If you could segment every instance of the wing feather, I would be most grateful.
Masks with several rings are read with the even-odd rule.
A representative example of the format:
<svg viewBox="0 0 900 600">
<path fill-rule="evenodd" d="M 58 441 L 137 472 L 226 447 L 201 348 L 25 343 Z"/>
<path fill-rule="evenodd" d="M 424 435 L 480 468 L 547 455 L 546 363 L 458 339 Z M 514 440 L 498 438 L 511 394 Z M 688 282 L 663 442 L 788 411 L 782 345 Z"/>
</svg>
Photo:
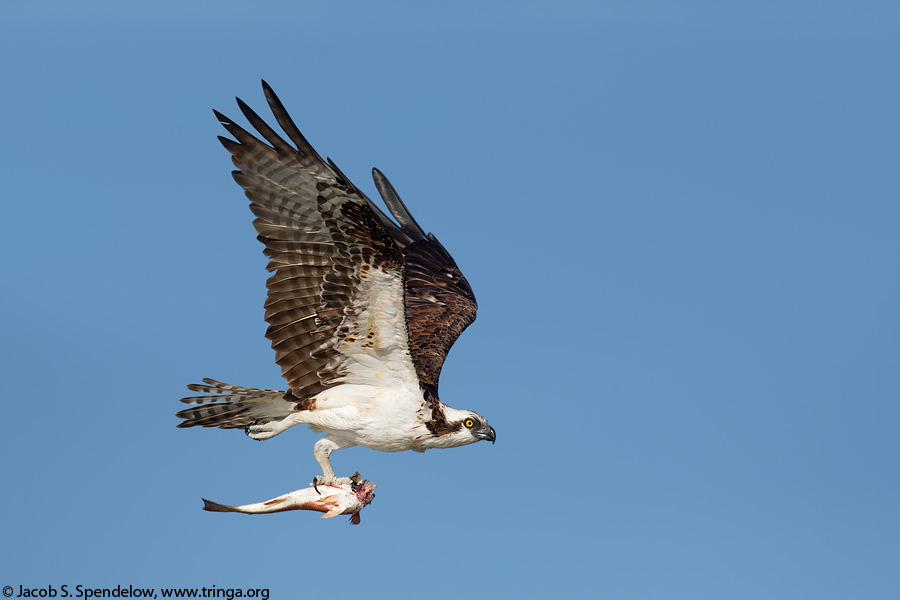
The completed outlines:
<svg viewBox="0 0 900 600">
<path fill-rule="evenodd" d="M 366 271 L 377 268 L 401 280 L 405 267 L 402 253 L 370 206 L 368 200 L 343 175 L 323 161 L 301 134 L 269 86 L 263 83 L 264 93 L 278 123 L 296 147 L 290 145 L 244 102 L 238 100 L 239 109 L 268 145 L 220 113 L 215 114 L 234 139 L 220 138 L 235 164 L 234 178 L 244 189 L 255 217 L 254 225 L 269 261 L 267 269 L 274 274 L 267 280 L 268 296 L 265 306 L 265 320 L 270 324 L 266 334 L 276 352 L 276 361 L 289 384 L 291 394 L 298 398 L 309 397 L 333 385 L 346 361 L 342 343 L 366 324 L 357 322 L 368 301 Z M 404 339 L 404 349 L 408 354 L 408 342 Z"/>
<path fill-rule="evenodd" d="M 365 309 L 366 270 L 374 267 L 402 279 L 407 336 L 403 338 L 420 384 L 436 396 L 441 367 L 453 343 L 475 318 L 477 305 L 470 286 L 451 256 L 431 233 L 425 234 L 384 174 L 374 168 L 372 175 L 391 217 L 370 201 L 330 159 L 323 160 L 305 138 L 269 85 L 261 82 L 271 112 L 292 146 L 243 101 L 237 100 L 241 112 L 265 142 L 217 111 L 215 115 L 234 139 L 219 137 L 237 168 L 232 174 L 251 202 L 255 228 L 269 258 L 265 320 L 270 324 L 266 334 L 276 352 L 276 360 L 294 395 L 301 398 L 318 393 L 338 380 L 343 358 L 341 341 L 361 334 L 358 318 Z"/>
<path fill-rule="evenodd" d="M 394 239 L 402 249 L 406 263 L 405 300 L 410 346 L 420 383 L 430 388 L 433 394 L 437 395 L 438 381 L 443 364 L 450 349 L 461 334 L 476 318 L 477 303 L 471 287 L 452 257 L 432 233 L 427 235 L 412 216 L 387 178 L 377 169 L 373 169 L 373 179 L 388 208 L 400 227 L 388 228 Z M 379 216 L 383 222 L 389 218 L 378 210 Z"/>
</svg>

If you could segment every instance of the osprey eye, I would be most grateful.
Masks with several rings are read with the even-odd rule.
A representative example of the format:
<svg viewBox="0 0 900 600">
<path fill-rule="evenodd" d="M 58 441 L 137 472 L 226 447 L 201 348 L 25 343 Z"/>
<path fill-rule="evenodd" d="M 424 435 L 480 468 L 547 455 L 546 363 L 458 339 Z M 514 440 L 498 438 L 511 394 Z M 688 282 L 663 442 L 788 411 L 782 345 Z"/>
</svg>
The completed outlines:
<svg viewBox="0 0 900 600">
<path fill-rule="evenodd" d="M 474 427 L 475 423 L 474 419 L 469 418 L 467 419 L 466 419 L 464 423 L 467 428 L 471 428 Z"/>
</svg>

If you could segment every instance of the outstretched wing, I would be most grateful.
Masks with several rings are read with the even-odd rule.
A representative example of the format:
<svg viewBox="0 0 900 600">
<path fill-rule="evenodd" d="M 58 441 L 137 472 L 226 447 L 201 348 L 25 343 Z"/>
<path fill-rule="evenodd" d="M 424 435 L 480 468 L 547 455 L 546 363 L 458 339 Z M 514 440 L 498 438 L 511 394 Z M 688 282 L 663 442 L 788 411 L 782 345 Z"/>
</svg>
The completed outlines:
<svg viewBox="0 0 900 600">
<path fill-rule="evenodd" d="M 410 345 L 420 384 L 436 395 L 441 368 L 449 350 L 464 330 L 476 319 L 477 303 L 472 289 L 451 256 L 432 233 L 426 234 L 412 216 L 387 178 L 377 169 L 373 169 L 373 176 L 377 187 L 391 213 L 400 225 L 396 225 L 373 204 L 373 208 L 404 253 L 406 264 L 405 301 Z"/>
<path fill-rule="evenodd" d="M 254 224 L 269 260 L 268 298 L 265 304 L 266 334 L 276 352 L 276 360 L 300 408 L 305 408 L 303 401 L 333 385 L 347 381 L 351 362 L 388 369 L 408 381 L 414 376 L 404 318 L 403 304 L 404 256 L 368 200 L 332 163 L 323 161 L 299 131 L 270 87 L 263 81 L 264 93 L 276 120 L 295 146 L 286 142 L 243 102 L 237 99 L 242 112 L 268 145 L 216 111 L 219 120 L 237 141 L 219 137 L 238 169 L 232 174 L 244 189 L 256 218 Z"/>
</svg>

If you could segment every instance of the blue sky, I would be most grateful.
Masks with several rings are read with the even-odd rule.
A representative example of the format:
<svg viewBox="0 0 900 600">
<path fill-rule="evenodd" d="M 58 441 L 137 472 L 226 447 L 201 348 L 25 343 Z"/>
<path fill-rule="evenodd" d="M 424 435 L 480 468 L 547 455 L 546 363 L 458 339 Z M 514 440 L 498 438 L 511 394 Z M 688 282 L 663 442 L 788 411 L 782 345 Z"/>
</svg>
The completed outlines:
<svg viewBox="0 0 900 600">
<path fill-rule="evenodd" d="M 1 586 L 269 587 L 272 599 L 359 588 L 374 597 L 510 597 L 563 592 L 617 599 L 895 598 L 900 590 L 900 462 L 898 385 L 900 268 L 900 9 L 894 2 L 443 2 L 160 2 L 5 2 L 0 14 L 3 197 L 0 346 L 4 367 L 4 405 Z M 260 78 L 272 84 L 312 144 L 374 198 L 370 167 L 384 170 L 419 221 L 450 249 L 479 297 L 480 316 L 451 352 L 440 384 L 446 403 L 487 415 L 499 441 L 452 450 L 391 455 L 353 447 L 332 457 L 338 473 L 360 472 L 380 486 L 359 527 L 305 513 L 253 516 L 204 513 L 200 496 L 231 504 L 261 500 L 304 486 L 318 470 L 311 449 L 318 436 L 299 427 L 262 444 L 231 431 L 174 429 L 184 385 L 206 376 L 255 387 L 282 387 L 263 321 L 265 262 L 211 109 L 236 117 L 235 94 L 265 115 Z"/>
</svg>

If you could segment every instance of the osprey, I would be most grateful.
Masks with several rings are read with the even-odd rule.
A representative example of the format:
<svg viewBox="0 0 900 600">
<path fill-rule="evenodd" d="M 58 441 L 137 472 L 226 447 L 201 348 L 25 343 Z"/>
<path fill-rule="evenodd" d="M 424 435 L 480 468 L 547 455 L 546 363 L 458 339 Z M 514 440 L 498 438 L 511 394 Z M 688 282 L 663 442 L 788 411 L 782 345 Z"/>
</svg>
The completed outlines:
<svg viewBox="0 0 900 600">
<path fill-rule="evenodd" d="M 396 223 L 355 187 L 330 159 L 324 161 L 302 135 L 271 88 L 263 81 L 264 94 L 277 122 L 294 145 L 290 145 L 239 98 L 238 107 L 268 145 L 215 110 L 215 115 L 235 140 L 219 136 L 237 168 L 232 175 L 248 196 L 256 230 L 269 260 L 265 314 L 267 333 L 289 388 L 285 391 L 240 387 L 208 379 L 187 389 L 211 395 L 182 398 L 182 402 L 201 405 L 180 411 L 178 428 L 195 426 L 244 429 L 251 439 L 266 440 L 302 422 L 325 434 L 314 446 L 314 455 L 324 473 L 313 484 L 343 484 L 350 479 L 336 477 L 329 460 L 332 451 L 357 445 L 386 452 L 456 447 L 482 440 L 495 441 L 495 431 L 479 413 L 447 407 L 438 397 L 438 381 L 445 357 L 458 336 L 475 319 L 477 306 L 471 287 L 441 243 L 417 224 L 384 174 L 373 168 L 374 182 Z"/>
</svg>

